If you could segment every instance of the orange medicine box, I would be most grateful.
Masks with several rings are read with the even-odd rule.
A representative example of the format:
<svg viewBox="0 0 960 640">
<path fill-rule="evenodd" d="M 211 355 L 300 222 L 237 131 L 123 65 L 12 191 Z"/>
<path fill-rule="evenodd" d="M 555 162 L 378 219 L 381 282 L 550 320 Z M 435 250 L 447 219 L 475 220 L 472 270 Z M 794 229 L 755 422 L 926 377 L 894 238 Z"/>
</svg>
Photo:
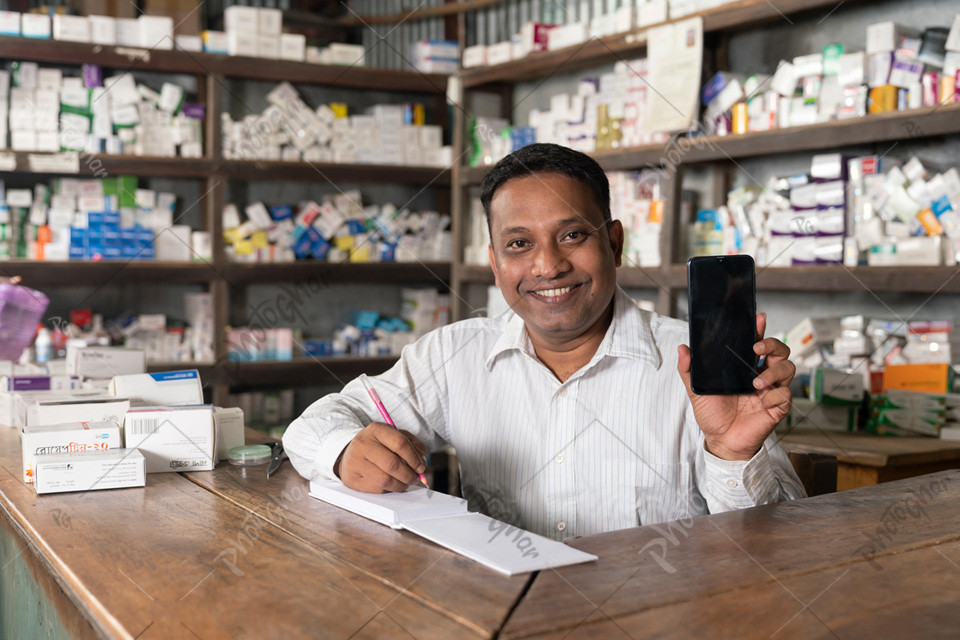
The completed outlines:
<svg viewBox="0 0 960 640">
<path fill-rule="evenodd" d="M 885 368 L 883 376 L 883 390 L 895 389 L 935 393 L 948 393 L 952 386 L 952 372 L 949 364 L 943 363 L 934 363 L 932 364 L 919 364 L 889 365 Z"/>
</svg>

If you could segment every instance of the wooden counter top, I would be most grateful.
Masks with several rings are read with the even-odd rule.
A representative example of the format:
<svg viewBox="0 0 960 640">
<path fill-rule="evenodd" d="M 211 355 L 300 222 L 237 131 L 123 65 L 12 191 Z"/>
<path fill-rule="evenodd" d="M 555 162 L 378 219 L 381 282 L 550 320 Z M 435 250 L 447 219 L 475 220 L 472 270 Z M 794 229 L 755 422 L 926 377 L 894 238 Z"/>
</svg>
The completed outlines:
<svg viewBox="0 0 960 640">
<path fill-rule="evenodd" d="M 144 488 L 39 496 L 20 480 L 20 448 L 15 429 L 2 429 L 0 439 L 0 533 L 12 532 L 47 598 L 64 600 L 56 609 L 78 618 L 68 633 L 75 637 L 140 638 L 448 638 L 831 637 L 955 637 L 960 621 L 955 593 L 960 585 L 960 471 L 951 471 L 803 500 L 572 539 L 569 544 L 600 556 L 597 562 L 508 578 L 405 532 L 392 530 L 308 497 L 307 484 L 287 463 L 268 481 L 264 467 L 221 466 L 212 472 L 149 474 Z"/>
</svg>

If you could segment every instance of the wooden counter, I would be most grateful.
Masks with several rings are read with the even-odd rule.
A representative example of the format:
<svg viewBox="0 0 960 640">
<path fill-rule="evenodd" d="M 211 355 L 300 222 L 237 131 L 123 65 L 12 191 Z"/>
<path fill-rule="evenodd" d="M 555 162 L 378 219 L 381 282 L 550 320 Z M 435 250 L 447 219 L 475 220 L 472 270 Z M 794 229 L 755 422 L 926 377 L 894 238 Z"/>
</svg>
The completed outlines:
<svg viewBox="0 0 960 640">
<path fill-rule="evenodd" d="M 960 582 L 960 472 L 955 471 L 799 501 L 570 540 L 570 544 L 600 556 L 599 562 L 508 578 L 405 532 L 395 531 L 307 497 L 307 485 L 287 463 L 268 481 L 263 466 L 245 468 L 223 465 L 213 472 L 148 475 L 146 488 L 39 496 L 20 480 L 20 451 L 15 430 L 0 430 L 0 636 L 144 638 L 323 638 L 716 637 L 849 637 L 955 637 L 960 620 L 955 594 Z"/>
<path fill-rule="evenodd" d="M 848 433 L 819 430 L 795 429 L 780 437 L 780 444 L 788 453 L 792 451 L 821 453 L 836 457 L 838 464 L 838 490 L 844 490 L 932 473 L 937 471 L 960 468 L 960 442 L 943 440 L 927 437 L 890 437 L 859 433 Z"/>
</svg>

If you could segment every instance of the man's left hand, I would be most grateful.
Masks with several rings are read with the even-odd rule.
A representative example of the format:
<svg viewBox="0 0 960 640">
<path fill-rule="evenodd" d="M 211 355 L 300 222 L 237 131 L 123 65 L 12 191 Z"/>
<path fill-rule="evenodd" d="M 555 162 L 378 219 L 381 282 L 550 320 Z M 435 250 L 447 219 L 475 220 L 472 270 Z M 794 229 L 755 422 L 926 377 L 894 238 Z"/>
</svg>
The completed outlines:
<svg viewBox="0 0 960 640">
<path fill-rule="evenodd" d="M 764 441 L 790 410 L 792 395 L 788 388 L 795 374 L 796 368 L 788 359 L 791 350 L 784 343 L 773 338 L 763 338 L 766 326 L 766 314 L 757 314 L 757 342 L 754 346 L 754 353 L 767 358 L 754 381 L 755 393 L 740 395 L 697 395 L 691 390 L 690 374 L 691 354 L 687 345 L 679 346 L 678 370 L 690 399 L 698 425 L 704 434 L 707 448 L 713 455 L 726 460 L 749 460 L 758 452 Z"/>
</svg>

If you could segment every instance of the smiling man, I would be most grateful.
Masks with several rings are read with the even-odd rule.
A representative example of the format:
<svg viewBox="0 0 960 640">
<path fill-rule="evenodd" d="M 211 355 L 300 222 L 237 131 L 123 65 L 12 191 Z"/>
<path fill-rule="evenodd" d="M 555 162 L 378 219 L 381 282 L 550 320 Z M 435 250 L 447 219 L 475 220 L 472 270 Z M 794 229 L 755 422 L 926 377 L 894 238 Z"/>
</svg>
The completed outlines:
<svg viewBox="0 0 960 640">
<path fill-rule="evenodd" d="M 795 372 L 785 344 L 763 336 L 766 316 L 758 315 L 756 353 L 766 358 L 752 394 L 740 396 L 698 396 L 690 390 L 686 323 L 640 310 L 615 283 L 623 245 L 623 226 L 610 218 L 609 187 L 604 171 L 588 156 L 557 145 L 536 143 L 505 157 L 485 176 L 481 196 L 491 234 L 490 257 L 497 284 L 512 309 L 500 317 L 469 319 L 438 329 L 405 348 L 398 364 L 372 381 L 401 432 L 379 421 L 379 414 L 357 379 L 315 403 L 287 429 L 283 444 L 297 470 L 306 478 L 340 478 L 348 487 L 367 492 L 401 491 L 416 481 L 424 466 L 424 452 L 452 443 L 458 454 L 464 496 L 474 510 L 555 539 L 590 534 L 802 497 L 803 488 L 771 433 L 790 408 L 789 384 Z"/>
</svg>

